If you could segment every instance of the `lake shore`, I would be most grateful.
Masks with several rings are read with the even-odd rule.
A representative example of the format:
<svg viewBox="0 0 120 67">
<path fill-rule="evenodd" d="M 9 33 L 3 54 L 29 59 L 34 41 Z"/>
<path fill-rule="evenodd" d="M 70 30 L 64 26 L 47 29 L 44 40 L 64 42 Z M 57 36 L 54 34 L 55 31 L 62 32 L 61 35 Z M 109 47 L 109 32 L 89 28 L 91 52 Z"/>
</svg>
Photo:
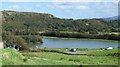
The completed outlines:
<svg viewBox="0 0 120 67">
<path fill-rule="evenodd" d="M 107 50 L 95 49 L 78 49 L 78 51 L 84 51 L 88 54 L 86 55 L 68 55 L 59 53 L 51 52 L 47 52 L 41 51 L 37 52 L 33 51 L 34 52 L 27 52 L 29 51 L 25 52 L 26 51 L 22 52 L 18 52 L 12 49 L 8 48 L 7 49 L 3 49 L 2 52 L 3 52 L 3 56 L 2 61 L 4 62 L 3 65 L 118 65 L 118 59 L 119 55 L 118 48 L 115 48 L 111 50 Z M 59 50 L 60 49 L 56 49 L 52 48 L 54 49 L 47 49 L 50 50 L 57 50 L 61 51 L 62 50 L 64 51 L 64 49 Z M 6 58 L 8 57 L 12 57 L 10 58 Z M 40 50 L 39 48 L 38 50 Z M 7 54 L 7 57 L 6 56 Z"/>
<path fill-rule="evenodd" d="M 117 34 L 113 33 L 109 33 L 95 34 L 84 33 L 76 32 L 65 32 L 67 31 L 62 32 L 58 31 L 60 32 L 49 31 L 47 32 L 43 32 L 38 34 L 41 36 L 45 36 L 52 37 L 67 38 L 71 38 L 82 39 L 98 39 L 109 40 L 113 40 L 118 41 L 120 37 L 119 35 L 120 33 Z"/>
<path fill-rule="evenodd" d="M 50 38 L 63 39 L 71 39 L 84 40 L 96 40 L 103 41 L 107 41 L 118 42 L 117 40 L 113 40 L 101 39 L 95 39 L 83 38 L 73 38 L 61 37 L 49 36 L 40 36 L 43 38 Z"/>
</svg>

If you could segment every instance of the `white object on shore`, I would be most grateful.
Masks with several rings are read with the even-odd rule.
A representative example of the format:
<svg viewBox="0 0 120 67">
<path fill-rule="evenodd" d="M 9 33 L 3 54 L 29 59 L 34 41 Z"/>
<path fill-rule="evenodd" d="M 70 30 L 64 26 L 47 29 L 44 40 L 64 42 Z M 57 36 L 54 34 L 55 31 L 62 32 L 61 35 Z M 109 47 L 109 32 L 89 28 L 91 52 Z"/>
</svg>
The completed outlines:
<svg viewBox="0 0 120 67">
<path fill-rule="evenodd" d="M 105 49 L 109 50 L 114 49 L 112 47 L 108 47 Z"/>
<path fill-rule="evenodd" d="M 86 23 L 86 27 L 87 26 L 90 24 Z"/>
<path fill-rule="evenodd" d="M 36 48 L 39 48 L 37 45 Z"/>
<path fill-rule="evenodd" d="M 73 48 L 69 50 L 72 52 L 76 52 L 76 48 Z"/>
</svg>

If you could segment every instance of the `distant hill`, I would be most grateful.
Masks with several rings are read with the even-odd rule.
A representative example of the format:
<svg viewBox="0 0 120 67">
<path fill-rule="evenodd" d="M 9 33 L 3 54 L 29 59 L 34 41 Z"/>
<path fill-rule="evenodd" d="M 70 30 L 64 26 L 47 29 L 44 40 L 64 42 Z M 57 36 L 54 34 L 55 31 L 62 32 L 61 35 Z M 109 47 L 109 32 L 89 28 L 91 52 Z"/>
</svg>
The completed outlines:
<svg viewBox="0 0 120 67">
<path fill-rule="evenodd" d="M 115 17 L 104 18 L 102 19 L 109 21 L 120 20 L 120 17 L 118 16 L 113 16 Z"/>
<path fill-rule="evenodd" d="M 29 27 L 29 32 L 33 33 L 32 32 L 48 31 L 68 31 L 83 32 L 92 32 L 90 31 L 104 32 L 102 31 L 106 32 L 114 30 L 118 30 L 115 28 L 119 27 L 117 25 L 117 22 L 115 21 L 113 21 L 114 23 L 115 24 L 111 23 L 107 23 L 110 21 L 105 21 L 102 19 L 76 19 L 78 20 L 70 19 L 65 19 L 56 17 L 53 15 L 46 13 L 42 13 L 28 12 L 24 12 L 8 11 L 2 11 L 3 16 L 2 21 L 3 19 L 3 30 L 10 31 L 15 33 L 16 32 L 26 32 L 26 31 Z M 116 20 L 117 19 L 117 15 L 116 17 L 105 18 L 105 20 Z"/>
<path fill-rule="evenodd" d="M 58 18 L 50 14 L 44 13 L 40 13 L 28 12 L 24 12 L 8 11 L 4 11 L 2 12 L 3 16 L 3 29 L 14 31 L 18 31 L 19 28 L 19 31 L 23 31 L 24 30 L 28 27 L 29 27 L 29 29 L 34 31 L 37 30 L 35 31 L 52 30 L 58 30 L 65 31 L 63 30 L 68 31 L 82 31 L 84 32 L 96 30 L 97 31 L 102 31 L 104 28 L 104 30 L 108 28 L 109 27 L 103 20 L 97 19 L 80 19 L 76 20 L 70 19 L 66 19 Z"/>
</svg>

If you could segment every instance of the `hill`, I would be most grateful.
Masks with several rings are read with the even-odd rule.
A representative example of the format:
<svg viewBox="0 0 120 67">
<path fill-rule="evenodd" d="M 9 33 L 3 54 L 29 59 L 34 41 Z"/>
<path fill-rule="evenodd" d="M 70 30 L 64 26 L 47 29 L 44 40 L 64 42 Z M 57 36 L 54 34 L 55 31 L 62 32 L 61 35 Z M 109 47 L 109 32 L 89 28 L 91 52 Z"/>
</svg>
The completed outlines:
<svg viewBox="0 0 120 67">
<path fill-rule="evenodd" d="M 100 36 L 98 37 L 98 34 L 108 33 L 117 32 L 120 30 L 119 24 L 117 20 L 113 21 L 106 21 L 102 19 L 76 19 L 78 20 L 71 19 L 59 18 L 47 13 L 41 13 L 29 12 L 25 12 L 7 11 L 3 11 L 1 12 L 3 16 L 2 21 L 2 31 L 3 35 L 2 36 L 4 43 L 9 44 L 16 44 L 21 45 L 25 47 L 26 47 L 26 44 L 30 44 L 32 43 L 34 44 L 39 43 L 43 43 L 41 37 L 38 35 L 47 35 L 52 36 L 50 35 L 56 36 L 69 37 L 90 38 L 96 38 L 101 39 L 102 36 L 102 39 L 113 39 L 117 40 L 119 38 L 115 38 L 118 36 L 110 35 L 106 35 Z M 80 34 L 76 34 L 72 33 L 72 34 L 68 32 L 73 32 L 82 33 L 82 35 Z M 64 34 L 62 33 L 61 35 L 61 32 L 64 32 Z M 94 34 L 96 34 L 97 35 L 92 35 Z M 39 33 L 42 32 L 42 34 Z M 89 35 L 90 33 L 91 35 Z"/>
<path fill-rule="evenodd" d="M 107 25 L 109 24 L 105 21 L 101 19 L 80 19 L 76 20 L 70 19 L 64 19 L 58 18 L 50 14 L 40 13 L 26 12 L 22 12 L 8 11 L 4 11 L 2 12 L 3 14 L 3 29 L 9 31 L 16 33 L 20 32 L 24 32 L 29 29 L 28 33 L 29 32 L 31 33 L 35 32 L 48 30 L 49 31 L 53 30 L 64 31 L 70 31 L 85 32 L 93 31 L 102 32 L 110 32 L 116 29 L 114 26 L 113 28 L 111 23 L 111 25 Z M 114 24 L 116 24 L 115 22 Z M 116 26 L 117 28 L 117 25 Z"/>
<path fill-rule="evenodd" d="M 115 17 L 103 18 L 103 19 L 107 21 L 111 21 L 120 20 L 119 16 L 113 16 Z"/>
</svg>

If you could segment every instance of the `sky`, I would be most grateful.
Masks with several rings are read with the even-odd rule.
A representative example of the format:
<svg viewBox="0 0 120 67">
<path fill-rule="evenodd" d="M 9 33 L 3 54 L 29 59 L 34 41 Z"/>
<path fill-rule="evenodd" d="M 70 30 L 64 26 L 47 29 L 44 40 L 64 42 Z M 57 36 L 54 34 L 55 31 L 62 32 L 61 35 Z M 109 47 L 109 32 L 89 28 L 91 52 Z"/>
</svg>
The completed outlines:
<svg viewBox="0 0 120 67">
<path fill-rule="evenodd" d="M 0 8 L 0 11 L 5 10 L 10 10 L 22 12 L 33 12 L 44 13 L 48 13 L 53 15 L 57 17 L 64 18 L 69 18 L 67 19 L 71 18 L 76 19 L 93 18 L 105 18 L 115 16 L 119 15 L 118 14 L 118 1 L 120 0 L 73 0 L 75 1 L 71 0 L 72 1 L 68 0 L 2 0 L 0 3 L 0 7 L 1 5 L 3 6 L 1 7 Z"/>
</svg>

